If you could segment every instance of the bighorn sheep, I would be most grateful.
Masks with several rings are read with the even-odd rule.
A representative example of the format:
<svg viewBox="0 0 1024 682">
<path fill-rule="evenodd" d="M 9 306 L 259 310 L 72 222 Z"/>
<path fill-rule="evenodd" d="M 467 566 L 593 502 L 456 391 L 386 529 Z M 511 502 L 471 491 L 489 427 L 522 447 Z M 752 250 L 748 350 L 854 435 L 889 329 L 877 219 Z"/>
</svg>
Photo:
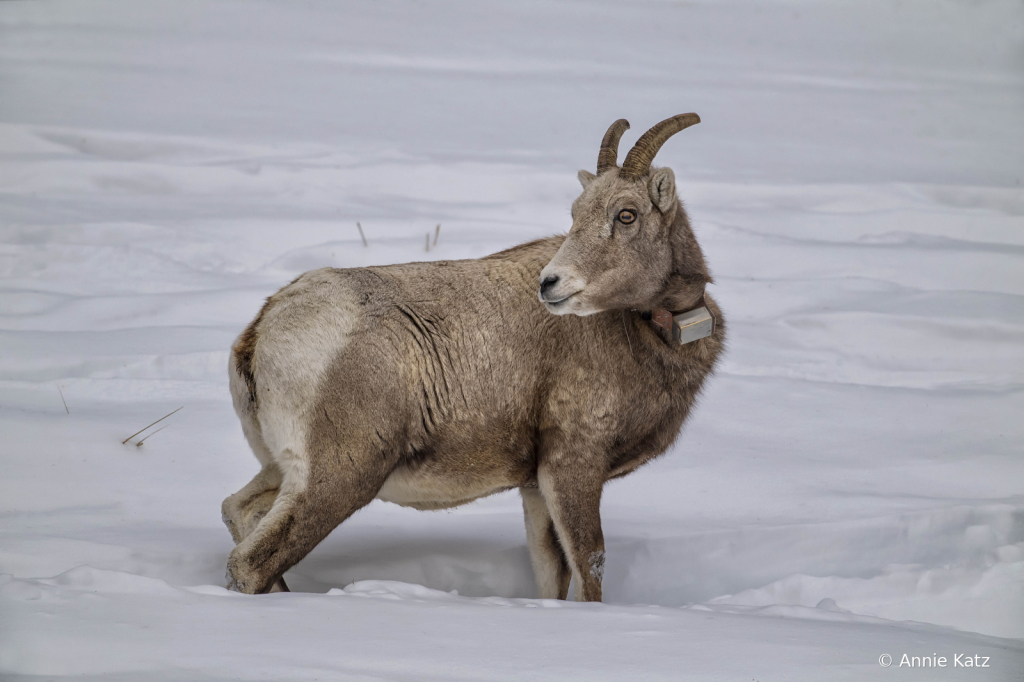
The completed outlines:
<svg viewBox="0 0 1024 682">
<path fill-rule="evenodd" d="M 481 259 L 307 272 L 272 296 L 234 344 L 229 363 L 231 394 L 245 437 L 263 468 L 249 484 L 223 502 L 224 519 L 237 545 L 228 559 L 229 587 L 247 593 L 287 590 L 281 577 L 346 518 L 376 498 L 420 509 L 448 508 L 518 486 L 522 497 L 529 550 L 541 597 L 566 599 L 572 577 L 577 600 L 601 601 L 604 547 L 599 508 L 604 482 L 625 475 L 665 451 L 676 438 L 723 347 L 725 328 L 720 310 L 704 290 L 711 279 L 668 168 L 650 168 L 656 152 L 671 135 L 700 121 L 693 113 L 661 121 L 639 139 L 618 168 L 617 145 L 629 123 L 617 120 L 604 135 L 596 173 L 578 171 L 583 190 L 573 204 L 570 234 L 530 242 Z M 686 344 L 675 315 L 696 309 L 708 322 L 704 337 Z"/>
</svg>

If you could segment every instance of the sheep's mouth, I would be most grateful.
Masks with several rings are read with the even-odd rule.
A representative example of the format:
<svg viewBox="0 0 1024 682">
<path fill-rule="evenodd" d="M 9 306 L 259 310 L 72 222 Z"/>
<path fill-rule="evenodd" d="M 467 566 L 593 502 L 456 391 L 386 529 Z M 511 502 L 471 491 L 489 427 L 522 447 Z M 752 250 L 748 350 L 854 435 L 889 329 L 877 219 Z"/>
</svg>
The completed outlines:
<svg viewBox="0 0 1024 682">
<path fill-rule="evenodd" d="M 579 294 L 583 290 L 580 290 L 558 300 L 551 301 L 551 300 L 542 299 L 546 306 L 553 307 L 558 307 L 562 305 Z"/>
</svg>

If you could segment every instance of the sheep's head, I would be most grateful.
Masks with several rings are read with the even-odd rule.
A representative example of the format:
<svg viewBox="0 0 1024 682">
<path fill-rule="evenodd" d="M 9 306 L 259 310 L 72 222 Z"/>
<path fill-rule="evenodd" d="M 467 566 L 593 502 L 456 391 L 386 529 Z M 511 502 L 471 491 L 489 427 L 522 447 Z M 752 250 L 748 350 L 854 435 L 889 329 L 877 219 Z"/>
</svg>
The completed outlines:
<svg viewBox="0 0 1024 682">
<path fill-rule="evenodd" d="M 677 196 L 674 174 L 669 168 L 650 168 L 654 157 L 664 142 L 675 133 L 699 122 L 699 116 L 691 113 L 674 117 L 659 123 L 641 137 L 627 155 L 620 169 L 616 164 L 618 142 L 629 125 L 623 118 L 613 123 L 604 137 L 598 159 L 597 175 L 581 169 L 578 176 L 584 190 L 572 206 L 573 224 L 568 236 L 555 255 L 540 274 L 539 298 L 551 313 L 588 315 L 608 310 L 672 306 L 674 299 L 686 299 L 710 280 L 703 259 Z"/>
</svg>

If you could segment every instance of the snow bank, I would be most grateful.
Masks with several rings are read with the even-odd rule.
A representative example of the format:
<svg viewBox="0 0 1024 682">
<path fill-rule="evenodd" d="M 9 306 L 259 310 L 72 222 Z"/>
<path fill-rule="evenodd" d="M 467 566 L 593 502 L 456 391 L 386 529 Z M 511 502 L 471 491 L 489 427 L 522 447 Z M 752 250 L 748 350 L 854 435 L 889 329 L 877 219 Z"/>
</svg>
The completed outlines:
<svg viewBox="0 0 1024 682">
<path fill-rule="evenodd" d="M 896 630 L 876 620 L 824 608 L 776 607 L 746 614 L 707 607 L 680 609 L 651 606 L 616 606 L 527 599 L 470 599 L 416 585 L 386 581 L 364 581 L 321 595 L 287 594 L 253 599 L 217 587 L 175 588 L 161 580 L 83 567 L 47 581 L 0 578 L 0 605 L 20 623 L 0 643 L 0 664 L 15 680 L 44 675 L 47 679 L 232 679 L 239 680 L 362 679 L 680 679 L 725 680 L 753 678 L 775 668 L 795 679 L 864 679 L 878 674 L 877 658 L 890 651 L 932 656 L 932 649 L 980 656 L 991 667 L 977 672 L 990 679 L 1010 679 L 1021 672 L 1022 643 L 904 623 Z M 950 667 L 928 670 L 929 679 L 962 679 L 963 669 Z"/>
</svg>

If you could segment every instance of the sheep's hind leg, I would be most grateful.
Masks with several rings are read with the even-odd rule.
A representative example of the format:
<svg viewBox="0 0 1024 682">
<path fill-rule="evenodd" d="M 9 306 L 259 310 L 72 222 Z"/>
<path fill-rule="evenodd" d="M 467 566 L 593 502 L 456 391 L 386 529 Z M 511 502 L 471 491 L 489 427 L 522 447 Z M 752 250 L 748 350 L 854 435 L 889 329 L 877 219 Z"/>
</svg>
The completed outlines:
<svg viewBox="0 0 1024 682">
<path fill-rule="evenodd" d="M 523 502 L 527 539 L 531 559 L 540 598 L 549 599 L 566 599 L 571 576 L 570 567 L 559 540 L 545 500 L 537 488 L 519 488 Z"/>
<path fill-rule="evenodd" d="M 341 451 L 315 458 L 303 480 L 290 480 L 287 473 L 270 511 L 259 522 L 256 528 L 236 546 L 228 559 L 229 589 L 251 594 L 266 593 L 282 574 L 301 560 L 336 527 L 353 513 L 373 500 L 390 472 L 377 451 L 360 454 Z"/>
<path fill-rule="evenodd" d="M 225 499 L 222 505 L 222 517 L 236 545 L 240 543 L 251 534 L 261 520 L 271 509 L 278 495 L 283 478 L 281 472 L 276 463 L 272 462 L 260 471 L 252 480 L 236 493 Z M 282 576 L 271 587 L 270 592 L 285 592 L 290 591 Z"/>
</svg>

